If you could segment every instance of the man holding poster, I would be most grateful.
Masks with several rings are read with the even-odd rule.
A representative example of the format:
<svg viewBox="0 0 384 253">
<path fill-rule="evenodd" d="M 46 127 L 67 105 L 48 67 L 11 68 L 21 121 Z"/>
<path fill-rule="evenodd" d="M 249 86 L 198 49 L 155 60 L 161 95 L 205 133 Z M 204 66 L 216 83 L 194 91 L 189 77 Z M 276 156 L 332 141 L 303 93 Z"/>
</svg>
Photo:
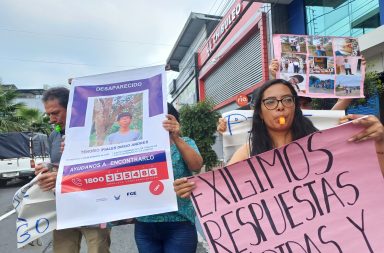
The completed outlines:
<svg viewBox="0 0 384 253">
<path fill-rule="evenodd" d="M 110 240 L 110 230 L 97 227 L 84 227 L 82 228 L 71 228 L 53 231 L 53 248 L 55 253 L 75 253 L 80 251 L 81 238 L 84 236 L 86 240 L 89 252 L 94 252 L 105 253 L 109 252 Z M 46 90 L 42 97 L 46 113 L 49 117 L 51 123 L 56 125 L 56 129 L 50 135 L 49 140 L 51 163 L 58 165 L 61 158 L 60 146 L 62 141 L 62 137 L 65 133 L 65 127 L 67 107 L 69 95 L 69 90 L 63 87 L 57 87 Z M 38 174 L 42 173 L 39 178 L 39 184 L 40 188 L 46 191 L 52 190 L 55 186 L 56 182 L 57 174 L 56 170 L 48 170 L 48 168 L 42 164 L 38 164 L 35 169 L 35 173 Z"/>
<path fill-rule="evenodd" d="M 328 252 L 381 252 L 384 246 L 381 236 L 384 225 L 382 218 L 384 214 L 382 191 L 384 187 L 379 167 L 384 171 L 384 128 L 377 118 L 370 116 L 336 129 L 317 132 L 311 123 L 303 116 L 298 104 L 296 92 L 288 82 L 279 79 L 266 82 L 260 89 L 256 99 L 251 142 L 237 151 L 231 161 L 233 165 L 222 169 L 197 176 L 188 181 L 184 179 L 176 180 L 174 184 L 175 190 L 180 197 L 189 197 L 193 188 L 192 197 L 194 205 L 205 231 L 212 252 Z M 375 148 L 372 142 L 360 142 L 369 139 L 375 141 Z M 356 119 L 351 114 L 344 119 Z M 378 161 L 372 158 L 373 153 L 377 154 Z M 356 154 L 361 152 L 362 156 L 356 159 Z"/>
</svg>

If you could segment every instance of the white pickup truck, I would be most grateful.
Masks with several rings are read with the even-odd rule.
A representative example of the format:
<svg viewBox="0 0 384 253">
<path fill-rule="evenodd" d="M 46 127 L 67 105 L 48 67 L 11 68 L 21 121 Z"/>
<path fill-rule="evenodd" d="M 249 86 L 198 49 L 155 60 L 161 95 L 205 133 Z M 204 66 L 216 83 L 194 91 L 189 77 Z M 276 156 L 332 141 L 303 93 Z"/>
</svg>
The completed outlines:
<svg viewBox="0 0 384 253">
<path fill-rule="evenodd" d="M 34 177 L 34 165 L 44 161 L 49 161 L 47 137 L 45 134 L 25 132 L 15 132 L 13 133 L 0 133 L 0 186 L 5 186 L 7 182 L 15 178 L 26 179 L 30 179 Z"/>
</svg>

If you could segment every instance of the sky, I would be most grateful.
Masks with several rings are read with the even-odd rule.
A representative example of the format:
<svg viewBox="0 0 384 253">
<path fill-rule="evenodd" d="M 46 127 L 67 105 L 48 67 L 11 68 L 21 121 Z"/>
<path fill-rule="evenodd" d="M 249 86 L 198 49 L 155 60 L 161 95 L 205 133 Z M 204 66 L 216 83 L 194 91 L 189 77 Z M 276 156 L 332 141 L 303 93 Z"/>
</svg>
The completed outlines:
<svg viewBox="0 0 384 253">
<path fill-rule="evenodd" d="M 139 1 L 123 0 L 0 0 L 0 76 L 2 84 L 14 84 L 20 89 L 43 88 L 45 84 L 52 86 L 67 85 L 67 78 L 85 76 L 142 67 L 165 64 L 180 33 L 191 12 L 219 15 L 228 0 L 145 0 Z M 168 80 L 176 77 L 178 73 L 168 73 Z"/>
</svg>

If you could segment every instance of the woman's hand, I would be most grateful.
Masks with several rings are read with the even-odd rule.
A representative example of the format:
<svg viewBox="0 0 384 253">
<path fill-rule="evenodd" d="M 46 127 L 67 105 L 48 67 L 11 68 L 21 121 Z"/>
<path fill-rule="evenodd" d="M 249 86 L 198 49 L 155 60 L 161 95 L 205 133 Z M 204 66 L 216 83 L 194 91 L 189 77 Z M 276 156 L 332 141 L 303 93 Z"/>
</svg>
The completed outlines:
<svg viewBox="0 0 384 253">
<path fill-rule="evenodd" d="M 166 117 L 167 119 L 163 121 L 163 125 L 164 129 L 168 131 L 170 135 L 170 138 L 174 140 L 176 138 L 180 137 L 180 125 L 176 119 L 173 115 L 167 114 Z"/>
<path fill-rule="evenodd" d="M 179 178 L 181 179 L 176 179 L 173 184 L 174 188 L 174 190 L 179 197 L 184 198 L 189 198 L 193 189 L 196 187 L 194 182 L 188 182 L 187 178 Z"/>
<path fill-rule="evenodd" d="M 276 75 L 279 69 L 279 61 L 276 59 L 272 59 L 271 64 L 269 66 L 269 70 L 272 77 L 274 80 L 276 77 Z"/>
<path fill-rule="evenodd" d="M 220 134 L 224 134 L 222 133 L 226 132 L 227 128 L 227 122 L 225 118 L 219 118 L 217 129 L 217 130 Z"/>
<path fill-rule="evenodd" d="M 365 115 L 358 115 L 350 114 L 345 116 L 340 119 L 340 123 L 344 123 L 350 120 L 353 120 L 352 123 L 355 124 L 365 127 L 365 130 L 351 137 L 348 141 L 359 142 L 367 140 L 372 139 L 377 143 L 384 142 L 384 128 L 382 124 L 376 116 L 370 115 L 367 117 L 361 118 Z"/>
</svg>

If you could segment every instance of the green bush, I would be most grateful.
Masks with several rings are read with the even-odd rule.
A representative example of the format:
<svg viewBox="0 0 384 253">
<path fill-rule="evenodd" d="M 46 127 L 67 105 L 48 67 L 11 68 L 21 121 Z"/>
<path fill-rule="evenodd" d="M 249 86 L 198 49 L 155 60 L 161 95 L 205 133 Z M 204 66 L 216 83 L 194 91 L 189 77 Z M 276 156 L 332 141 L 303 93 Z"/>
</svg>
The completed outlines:
<svg viewBox="0 0 384 253">
<path fill-rule="evenodd" d="M 205 100 L 192 105 L 183 105 L 180 110 L 180 115 L 181 129 L 183 136 L 189 137 L 195 141 L 203 158 L 205 166 L 207 171 L 214 167 L 218 164 L 218 158 L 212 147 L 215 142 L 216 137 L 215 134 L 217 126 L 217 122 L 220 116 L 219 112 L 213 110 L 213 104 L 209 101 Z"/>
</svg>

